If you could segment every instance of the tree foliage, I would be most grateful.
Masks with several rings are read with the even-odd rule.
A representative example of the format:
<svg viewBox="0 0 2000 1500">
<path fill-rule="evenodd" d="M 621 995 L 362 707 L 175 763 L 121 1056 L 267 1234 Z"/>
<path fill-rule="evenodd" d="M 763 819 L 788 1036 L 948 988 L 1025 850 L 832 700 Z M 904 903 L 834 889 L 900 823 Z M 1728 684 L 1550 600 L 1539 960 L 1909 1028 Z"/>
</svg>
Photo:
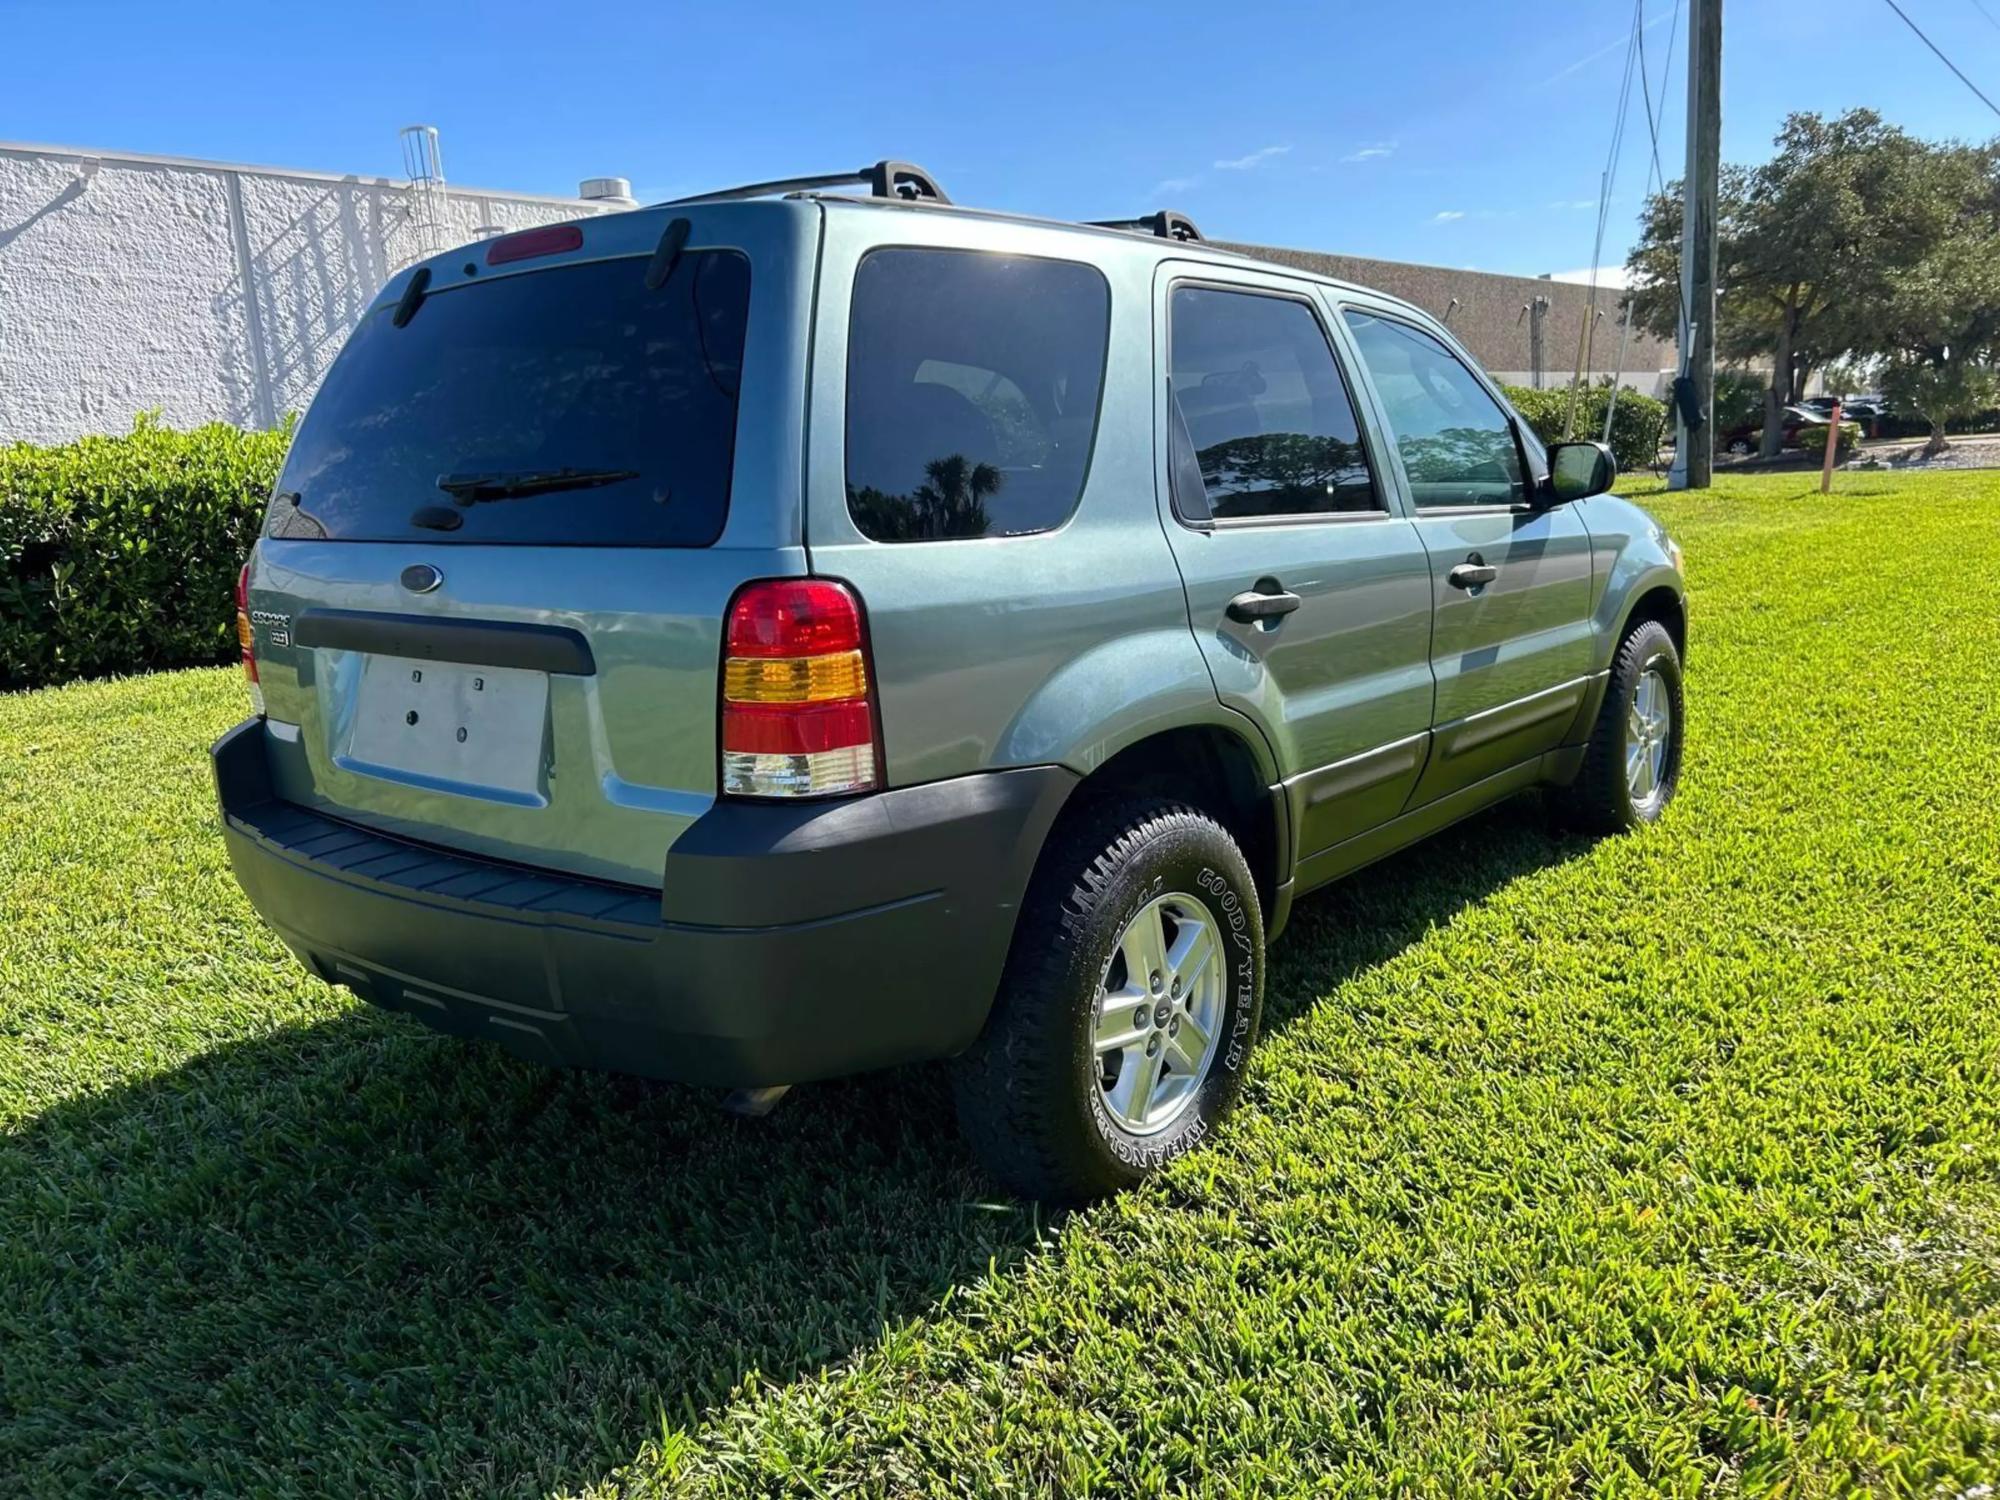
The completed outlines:
<svg viewBox="0 0 2000 1500">
<path fill-rule="evenodd" d="M 1936 363 L 1935 351 L 1955 336 L 1966 357 L 1981 357 L 2000 330 L 1993 239 L 1995 158 L 1992 149 L 1926 142 L 1882 121 L 1872 110 L 1855 110 L 1831 119 L 1810 113 L 1793 113 L 1778 133 L 1774 158 L 1755 168 L 1732 166 L 1722 173 L 1718 210 L 1716 341 L 1724 360 L 1769 362 L 1764 448 L 1776 451 L 1779 407 L 1800 398 L 1812 369 L 1848 353 Z M 1628 257 L 1636 322 L 1660 337 L 1675 337 L 1679 320 L 1680 186 L 1677 182 L 1645 206 L 1638 245 Z M 1932 381 L 1933 390 L 1970 388 L 1963 383 Z"/>
<path fill-rule="evenodd" d="M 992 524 L 985 501 L 999 490 L 1005 476 L 992 465 L 975 462 L 960 454 L 950 454 L 925 463 L 926 480 L 908 494 L 889 494 L 875 487 L 849 487 L 849 507 L 861 532 L 877 541 L 908 541 L 986 536 Z"/>
</svg>

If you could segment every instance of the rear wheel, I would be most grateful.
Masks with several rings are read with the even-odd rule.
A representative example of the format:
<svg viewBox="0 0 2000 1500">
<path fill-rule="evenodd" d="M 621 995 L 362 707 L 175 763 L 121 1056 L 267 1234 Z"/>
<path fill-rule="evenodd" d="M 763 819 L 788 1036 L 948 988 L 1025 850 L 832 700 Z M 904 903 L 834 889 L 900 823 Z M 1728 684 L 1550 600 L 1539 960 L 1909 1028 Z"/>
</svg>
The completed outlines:
<svg viewBox="0 0 2000 1500">
<path fill-rule="evenodd" d="M 1143 800 L 1090 805 L 1051 841 L 1031 883 L 999 994 L 982 1037 L 954 1066 L 960 1124 L 975 1152 L 994 1176 L 1023 1195 L 1058 1201 L 1078 1201 L 1133 1184 L 1204 1139 L 1236 1097 L 1260 1015 L 1264 959 L 1261 911 L 1247 865 L 1231 836 L 1208 816 L 1174 802 Z"/>
<path fill-rule="evenodd" d="M 1609 683 L 1577 780 L 1559 795 L 1558 807 L 1565 822 L 1595 832 L 1615 832 L 1656 821 L 1678 788 L 1684 738 L 1682 677 L 1679 656 L 1670 633 L 1657 621 L 1643 621 L 1630 630 L 1615 653 Z"/>
</svg>

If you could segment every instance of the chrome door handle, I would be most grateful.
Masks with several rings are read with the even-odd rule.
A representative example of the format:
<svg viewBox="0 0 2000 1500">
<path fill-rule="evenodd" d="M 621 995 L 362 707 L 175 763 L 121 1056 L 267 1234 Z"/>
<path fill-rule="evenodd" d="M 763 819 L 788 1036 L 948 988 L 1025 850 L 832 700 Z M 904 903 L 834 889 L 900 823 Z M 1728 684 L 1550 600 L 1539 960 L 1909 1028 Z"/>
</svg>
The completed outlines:
<svg viewBox="0 0 2000 1500">
<path fill-rule="evenodd" d="M 1231 620 L 1246 623 L 1278 618 L 1297 610 L 1302 602 L 1298 595 L 1286 591 L 1262 592 L 1252 590 L 1238 594 L 1230 600 L 1225 612 Z"/>
<path fill-rule="evenodd" d="M 1446 581 L 1453 587 L 1468 590 L 1486 585 L 1497 579 L 1497 566 L 1480 563 L 1465 563 L 1456 566 L 1450 570 Z"/>
</svg>

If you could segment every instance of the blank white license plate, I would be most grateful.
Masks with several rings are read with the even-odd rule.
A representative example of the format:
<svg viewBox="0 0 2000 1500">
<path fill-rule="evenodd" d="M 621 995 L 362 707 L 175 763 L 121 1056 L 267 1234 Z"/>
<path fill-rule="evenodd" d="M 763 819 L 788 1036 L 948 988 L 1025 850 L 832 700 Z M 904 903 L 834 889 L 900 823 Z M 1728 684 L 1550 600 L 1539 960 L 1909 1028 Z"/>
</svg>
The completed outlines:
<svg viewBox="0 0 2000 1500">
<path fill-rule="evenodd" d="M 406 778 L 451 783 L 539 800 L 542 756 L 549 694 L 548 674 L 515 668 L 474 667 L 377 655 L 363 661 L 347 758 L 359 769 L 376 769 Z"/>
</svg>

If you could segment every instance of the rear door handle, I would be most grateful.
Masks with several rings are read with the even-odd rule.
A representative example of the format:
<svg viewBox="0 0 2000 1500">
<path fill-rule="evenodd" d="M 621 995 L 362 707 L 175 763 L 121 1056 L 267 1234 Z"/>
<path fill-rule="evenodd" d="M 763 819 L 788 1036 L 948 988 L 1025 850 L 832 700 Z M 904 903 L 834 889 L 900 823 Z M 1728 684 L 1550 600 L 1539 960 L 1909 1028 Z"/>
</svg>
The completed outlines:
<svg viewBox="0 0 2000 1500">
<path fill-rule="evenodd" d="M 1467 590 L 1485 585 L 1496 580 L 1498 570 L 1496 565 L 1464 563 L 1451 568 L 1446 581 L 1453 587 Z"/>
<path fill-rule="evenodd" d="M 1253 590 L 1241 593 L 1231 599 L 1226 608 L 1226 613 L 1231 620 L 1246 623 L 1278 618 L 1297 610 L 1302 602 L 1298 595 L 1282 590 L 1267 592 Z"/>
</svg>

